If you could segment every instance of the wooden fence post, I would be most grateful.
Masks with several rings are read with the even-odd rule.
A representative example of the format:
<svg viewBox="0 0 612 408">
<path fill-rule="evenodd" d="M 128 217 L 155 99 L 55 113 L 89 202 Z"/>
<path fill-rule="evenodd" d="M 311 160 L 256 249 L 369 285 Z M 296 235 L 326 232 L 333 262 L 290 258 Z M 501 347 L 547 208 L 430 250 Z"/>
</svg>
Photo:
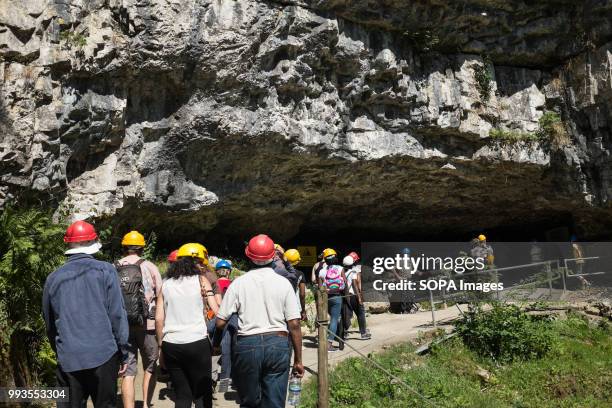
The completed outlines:
<svg viewBox="0 0 612 408">
<path fill-rule="evenodd" d="M 326 290 L 318 290 L 316 293 L 317 316 L 318 326 L 318 408 L 329 408 L 329 394 L 328 371 L 328 340 L 327 342 L 328 318 L 327 304 L 328 302 Z"/>
</svg>

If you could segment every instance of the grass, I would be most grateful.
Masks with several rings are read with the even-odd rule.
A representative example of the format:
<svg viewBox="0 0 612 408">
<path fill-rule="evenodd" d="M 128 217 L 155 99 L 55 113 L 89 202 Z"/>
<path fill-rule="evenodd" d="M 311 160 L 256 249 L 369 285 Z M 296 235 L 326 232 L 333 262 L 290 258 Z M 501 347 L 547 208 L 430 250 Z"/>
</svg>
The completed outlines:
<svg viewBox="0 0 612 408">
<path fill-rule="evenodd" d="M 522 142 L 536 142 L 541 140 L 541 135 L 538 133 L 533 133 L 523 132 L 512 130 L 499 129 L 495 128 L 490 130 L 489 135 L 493 140 L 497 140 L 501 142 L 509 144 L 513 143 Z"/>
<path fill-rule="evenodd" d="M 571 141 L 559 114 L 551 111 L 546 111 L 539 120 L 539 129 L 533 133 L 514 130 L 510 130 L 495 128 L 490 130 L 489 135 L 491 139 L 499 141 L 505 144 L 511 144 L 519 142 L 539 142 L 548 141 L 553 147 L 557 148 L 569 145 Z"/>
<path fill-rule="evenodd" d="M 559 114 L 555 112 L 549 111 L 544 113 L 542 117 L 539 120 L 540 129 L 538 131 L 539 136 L 543 139 L 549 140 L 554 147 L 560 147 L 570 145 L 570 139 Z"/>
<path fill-rule="evenodd" d="M 546 357 L 501 365 L 480 356 L 469 350 L 458 337 L 435 347 L 429 356 L 415 356 L 413 344 L 402 344 L 373 356 L 377 361 L 428 399 L 442 407 L 588 407 L 592 408 L 612 406 L 612 331 L 609 324 L 598 327 L 576 316 L 571 316 L 565 320 L 559 320 L 552 323 L 557 341 L 553 349 Z M 396 407 L 429 406 L 426 402 L 390 379 L 366 360 L 359 358 L 350 358 L 339 364 L 330 374 L 330 407 Z M 316 380 L 305 383 L 301 407 L 316 407 Z"/>
</svg>

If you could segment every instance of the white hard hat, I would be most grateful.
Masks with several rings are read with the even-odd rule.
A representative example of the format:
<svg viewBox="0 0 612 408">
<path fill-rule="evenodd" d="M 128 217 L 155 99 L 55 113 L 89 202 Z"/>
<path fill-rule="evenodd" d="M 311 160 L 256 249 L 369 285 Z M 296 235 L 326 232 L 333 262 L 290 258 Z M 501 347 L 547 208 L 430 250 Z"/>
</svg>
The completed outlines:
<svg viewBox="0 0 612 408">
<path fill-rule="evenodd" d="M 351 266 L 353 265 L 355 261 L 353 257 L 348 255 L 343 258 L 343 265 L 346 266 Z"/>
</svg>

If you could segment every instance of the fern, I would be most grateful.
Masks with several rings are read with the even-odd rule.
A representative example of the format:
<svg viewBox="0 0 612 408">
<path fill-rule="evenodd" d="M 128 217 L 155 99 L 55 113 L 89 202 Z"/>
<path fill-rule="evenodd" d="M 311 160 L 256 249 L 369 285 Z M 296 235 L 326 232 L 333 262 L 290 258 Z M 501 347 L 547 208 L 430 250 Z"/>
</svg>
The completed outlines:
<svg viewBox="0 0 612 408">
<path fill-rule="evenodd" d="M 41 301 L 45 278 L 63 262 L 64 243 L 62 239 L 65 226 L 53 223 L 50 212 L 35 208 L 17 208 L 8 206 L 0 215 L 0 330 L 2 334 L 0 342 L 3 347 L 7 347 L 14 334 L 19 334 L 21 338 L 27 338 L 34 356 L 45 346 L 44 323 L 42 318 Z M 38 368 L 38 363 L 34 361 L 34 368 Z M 32 362 L 18 362 L 22 364 Z"/>
<path fill-rule="evenodd" d="M 157 244 L 157 235 L 153 230 L 149 235 L 148 239 L 146 240 L 146 244 L 143 253 L 143 258 L 152 261 L 155 259 L 156 248 Z"/>
</svg>

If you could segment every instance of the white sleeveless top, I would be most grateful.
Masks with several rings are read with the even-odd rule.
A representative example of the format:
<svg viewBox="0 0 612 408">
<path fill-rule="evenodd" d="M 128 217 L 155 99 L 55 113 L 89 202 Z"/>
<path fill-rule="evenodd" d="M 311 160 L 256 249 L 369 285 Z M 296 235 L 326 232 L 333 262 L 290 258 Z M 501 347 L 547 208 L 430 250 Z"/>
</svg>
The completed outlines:
<svg viewBox="0 0 612 408">
<path fill-rule="evenodd" d="M 165 319 L 163 331 L 163 341 L 170 343 L 179 344 L 189 343 L 201 340 L 207 338 L 207 330 L 204 315 L 204 306 L 200 288 L 199 276 L 195 275 L 173 279 L 165 279 L 162 286 L 162 291 L 164 302 Z"/>
</svg>

